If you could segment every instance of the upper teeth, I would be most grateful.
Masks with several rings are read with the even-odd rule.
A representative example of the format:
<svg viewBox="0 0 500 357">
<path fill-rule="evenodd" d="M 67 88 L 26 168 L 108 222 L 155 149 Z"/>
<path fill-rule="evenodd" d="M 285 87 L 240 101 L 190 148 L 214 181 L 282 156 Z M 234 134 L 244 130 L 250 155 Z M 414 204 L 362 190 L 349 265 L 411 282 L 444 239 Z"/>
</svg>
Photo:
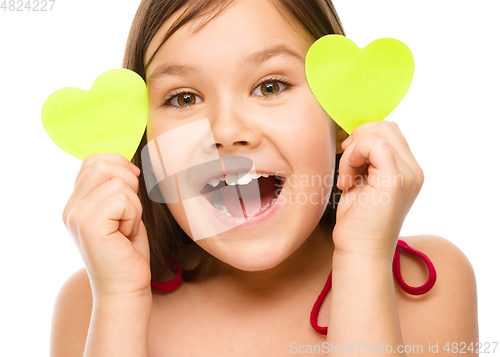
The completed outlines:
<svg viewBox="0 0 500 357">
<path fill-rule="evenodd" d="M 245 173 L 231 174 L 227 174 L 224 178 L 224 176 L 217 178 L 212 179 L 208 184 L 214 187 L 218 186 L 221 181 L 225 181 L 227 185 L 245 185 L 251 182 L 252 179 L 257 179 L 260 177 L 265 177 L 265 178 L 269 177 L 269 174 L 261 173 L 257 173 L 243 172 Z"/>
</svg>

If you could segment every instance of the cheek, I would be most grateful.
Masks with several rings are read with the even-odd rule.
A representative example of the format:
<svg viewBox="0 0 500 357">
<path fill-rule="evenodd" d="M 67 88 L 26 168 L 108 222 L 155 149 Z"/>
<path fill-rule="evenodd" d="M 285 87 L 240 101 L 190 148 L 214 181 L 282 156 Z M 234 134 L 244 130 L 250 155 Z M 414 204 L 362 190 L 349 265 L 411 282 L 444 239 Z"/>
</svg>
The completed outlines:
<svg viewBox="0 0 500 357">
<path fill-rule="evenodd" d="M 331 165 L 335 163 L 335 136 L 334 123 L 328 116 L 318 103 L 315 98 L 307 96 L 307 99 L 290 106 L 287 108 L 286 121 L 284 119 L 280 132 L 282 146 L 280 150 L 285 156 L 292 166 L 292 170 L 300 168 L 301 171 L 307 168 L 308 174 L 322 174 L 328 171 Z"/>
<path fill-rule="evenodd" d="M 335 124 L 318 103 L 315 98 L 303 94 L 300 100 L 292 101 L 280 115 L 280 129 L 274 133 L 274 140 L 278 149 L 290 166 L 289 189 L 286 194 L 286 200 L 293 209 L 293 214 L 299 222 L 309 222 L 306 224 L 301 224 L 306 231 L 301 232 L 307 236 L 310 232 L 306 229 L 311 229 L 310 222 L 318 222 L 326 208 L 333 184 L 335 171 L 335 155 L 336 151 L 335 138 Z"/>
<path fill-rule="evenodd" d="M 166 125 L 166 121 L 159 120 L 150 114 L 146 130 L 147 132 L 147 141 L 149 144 L 152 140 L 157 138 L 171 129 Z M 182 202 L 180 203 L 168 203 L 166 204 L 174 219 L 185 232 L 191 237 L 191 232 L 186 214 Z M 169 197 L 173 199 L 173 197 L 179 197 L 179 193 L 176 188 L 168 186 L 166 182 L 164 182 L 165 184 L 160 183 L 160 190 L 164 198 L 165 197 Z M 152 169 L 155 173 L 156 177 L 160 177 L 160 171 L 163 176 L 164 172 L 162 167 L 156 167 Z M 156 151 L 161 162 L 162 160 L 161 149 Z M 154 148 L 157 148 L 156 144 Z M 172 182 L 168 183 L 172 185 Z"/>
<path fill-rule="evenodd" d="M 167 120 L 160 120 L 160 116 L 158 115 L 152 115 L 150 111 L 149 119 L 148 117 L 147 129 L 148 141 L 149 141 L 156 138 L 162 134 L 170 130 L 172 129 L 167 126 Z"/>
<path fill-rule="evenodd" d="M 147 138 L 148 144 L 151 140 L 155 139 L 162 133 L 160 128 L 158 128 L 159 124 L 158 126 L 159 121 L 154 117 L 150 114 L 148 120 L 146 129 L 147 133 Z"/>
<path fill-rule="evenodd" d="M 168 203 L 167 206 L 175 220 L 188 236 L 192 237 L 192 235 L 187 217 L 185 211 L 184 207 L 182 203 Z"/>
</svg>

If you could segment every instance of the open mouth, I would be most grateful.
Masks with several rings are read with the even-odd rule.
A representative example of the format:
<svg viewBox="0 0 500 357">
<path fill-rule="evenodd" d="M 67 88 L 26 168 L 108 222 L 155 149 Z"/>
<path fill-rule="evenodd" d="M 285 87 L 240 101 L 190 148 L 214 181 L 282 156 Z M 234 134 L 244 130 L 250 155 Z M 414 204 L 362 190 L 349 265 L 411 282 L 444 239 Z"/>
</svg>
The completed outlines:
<svg viewBox="0 0 500 357">
<path fill-rule="evenodd" d="M 263 173 L 248 173 L 230 174 L 212 179 L 203 188 L 201 194 L 211 193 L 209 201 L 219 213 L 231 217 L 236 217 L 245 218 L 258 215 L 270 208 L 276 201 L 286 180 L 280 176 Z M 233 195 L 229 195 L 226 190 L 219 190 L 226 186 L 235 186 L 238 193 L 239 202 L 235 200 Z M 248 188 L 258 183 L 259 198 L 254 195 L 242 195 L 242 192 L 248 191 Z"/>
</svg>

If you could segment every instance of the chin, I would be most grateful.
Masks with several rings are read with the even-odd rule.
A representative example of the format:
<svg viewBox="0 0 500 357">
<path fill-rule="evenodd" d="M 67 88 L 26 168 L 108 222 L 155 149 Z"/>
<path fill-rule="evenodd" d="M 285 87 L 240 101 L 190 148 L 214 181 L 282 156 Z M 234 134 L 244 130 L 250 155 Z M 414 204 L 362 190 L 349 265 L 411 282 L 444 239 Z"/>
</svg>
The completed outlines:
<svg viewBox="0 0 500 357">
<path fill-rule="evenodd" d="M 243 231 L 236 229 L 225 232 L 212 237 L 196 240 L 195 243 L 206 252 L 220 261 L 237 269 L 250 272 L 263 271 L 274 268 L 291 256 L 309 237 L 310 232 L 304 230 L 304 225 L 301 227 L 289 224 L 287 229 L 282 226 L 264 229 L 254 228 L 250 230 Z M 189 225 L 186 225 L 185 229 L 189 230 Z M 185 232 L 189 235 L 188 231 Z"/>
<path fill-rule="evenodd" d="M 301 237 L 292 237 L 286 234 L 273 234 L 274 232 L 258 235 L 254 232 L 249 236 L 241 236 L 245 233 L 238 233 L 238 237 L 234 237 L 231 231 L 218 236 L 200 240 L 196 242 L 200 247 L 213 256 L 223 262 L 237 269 L 245 271 L 261 271 L 273 268 L 280 264 L 294 252 L 303 242 L 299 240 Z"/>
</svg>

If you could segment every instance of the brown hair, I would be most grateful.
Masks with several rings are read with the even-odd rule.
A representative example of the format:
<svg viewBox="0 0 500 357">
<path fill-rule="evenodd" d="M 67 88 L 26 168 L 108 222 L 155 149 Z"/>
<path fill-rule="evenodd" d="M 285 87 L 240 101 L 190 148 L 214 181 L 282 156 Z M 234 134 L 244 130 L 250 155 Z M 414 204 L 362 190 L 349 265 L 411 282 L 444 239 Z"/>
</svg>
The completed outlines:
<svg viewBox="0 0 500 357">
<path fill-rule="evenodd" d="M 195 31 L 198 31 L 231 4 L 233 0 L 143 0 L 139 6 L 131 27 L 124 56 L 123 67 L 135 71 L 146 81 L 146 68 L 161 46 L 174 32 L 187 23 L 192 20 L 208 14 L 212 15 Z M 143 207 L 143 213 L 142 217 L 148 235 L 150 251 L 150 265 L 153 280 L 160 281 L 165 272 L 174 269 L 169 261 L 172 257 L 182 265 L 186 252 L 193 249 L 201 249 L 182 229 L 173 217 L 166 204 L 154 202 L 149 199 L 142 171 L 139 180 L 139 190 L 138 195 Z M 271 0 L 280 12 L 291 19 L 295 20 L 295 25 L 301 25 L 316 39 L 328 34 L 338 34 L 345 35 L 342 25 L 331 0 Z M 338 175 L 339 160 L 342 154 L 336 154 L 336 170 L 332 192 L 328 205 L 320 221 L 321 225 L 327 229 L 333 230 L 336 219 L 336 208 L 341 192 L 336 186 Z M 185 5 L 185 10 L 173 24 L 149 60 L 145 63 L 145 53 L 153 37 L 166 20 Z M 192 281 L 196 279 L 203 268 L 208 254 L 203 251 L 201 263 L 194 269 L 189 271 L 183 270 L 185 281 Z M 131 161 L 138 167 L 142 167 L 141 158 L 141 151 L 147 143 L 147 138 L 145 133 L 137 150 Z"/>
</svg>

